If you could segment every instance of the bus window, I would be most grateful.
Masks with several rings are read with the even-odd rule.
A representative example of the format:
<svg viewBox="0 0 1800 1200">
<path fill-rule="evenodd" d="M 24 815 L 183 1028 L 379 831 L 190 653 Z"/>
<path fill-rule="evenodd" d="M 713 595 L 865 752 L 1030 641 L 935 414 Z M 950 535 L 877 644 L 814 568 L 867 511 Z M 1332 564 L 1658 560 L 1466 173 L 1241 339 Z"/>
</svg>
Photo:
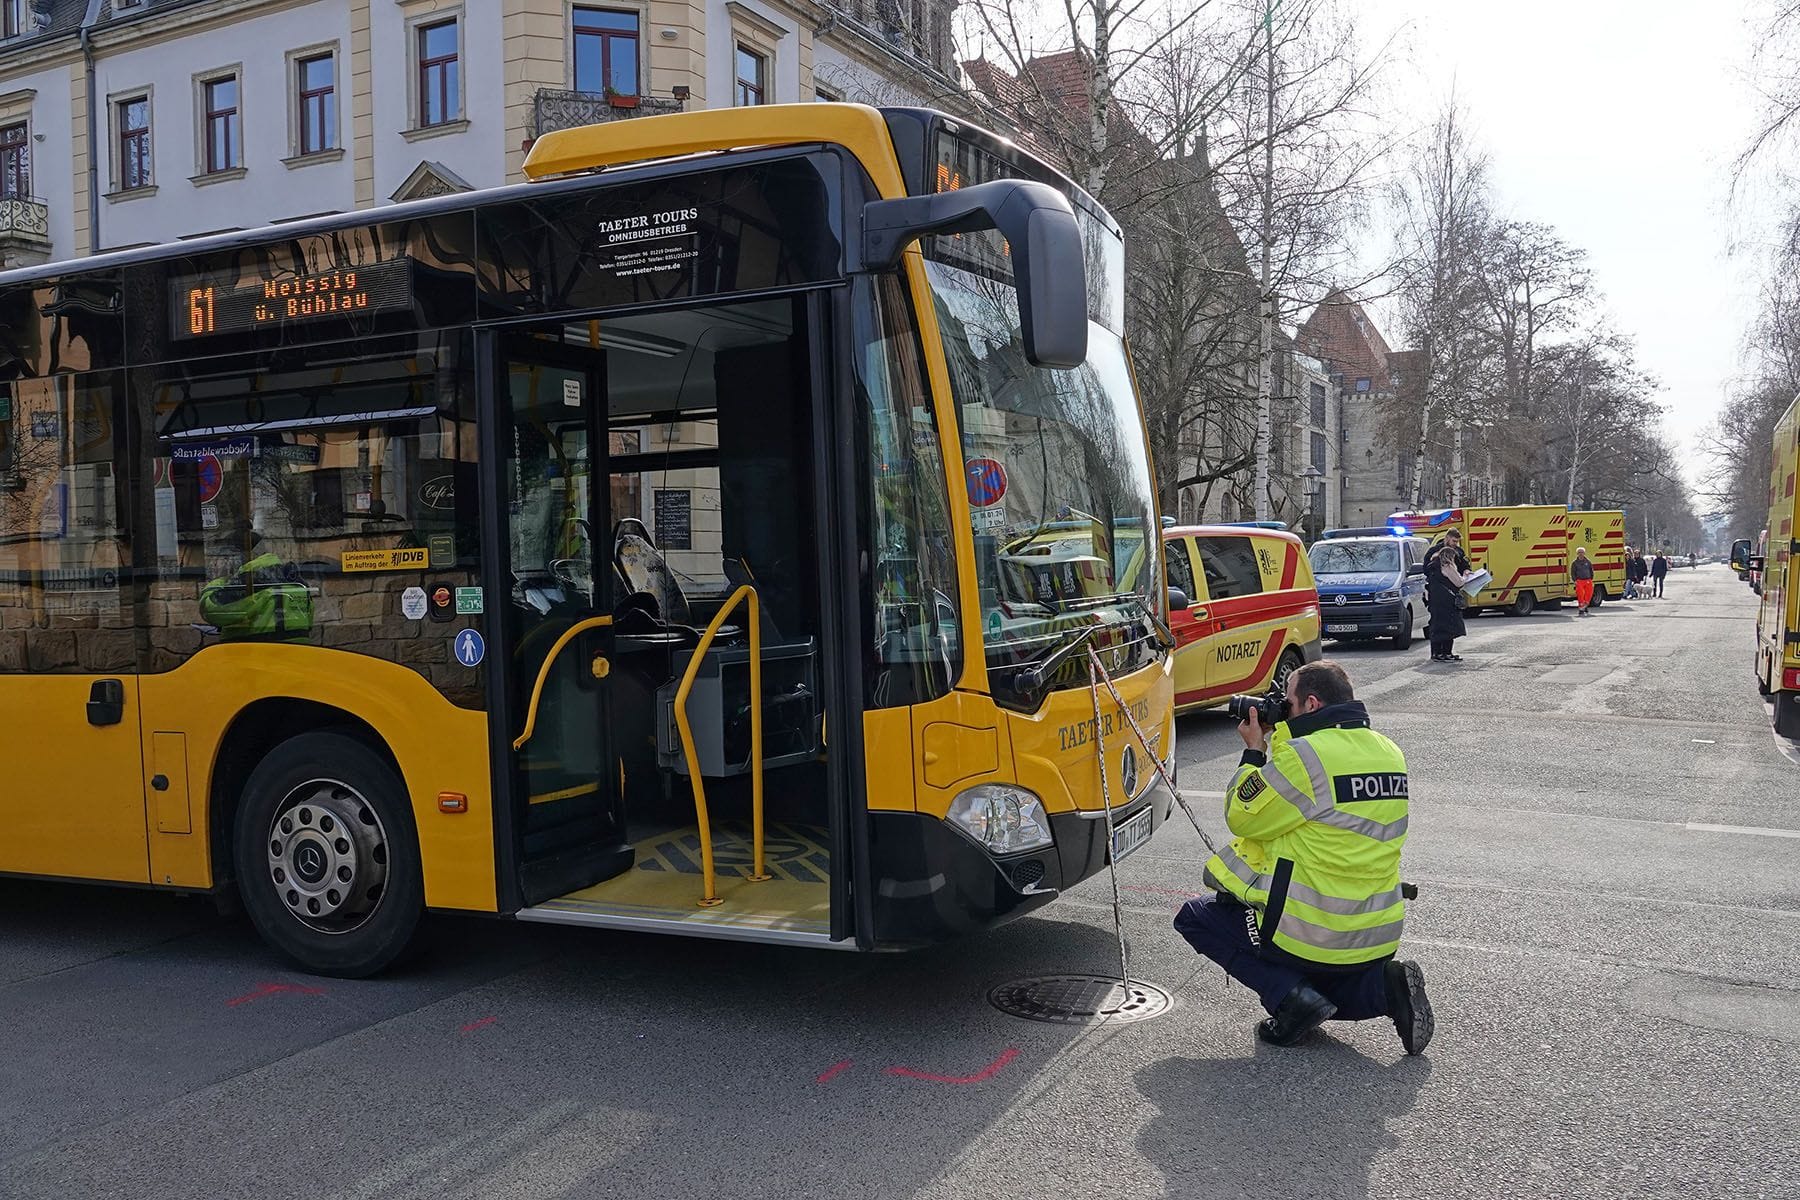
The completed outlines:
<svg viewBox="0 0 1800 1200">
<path fill-rule="evenodd" d="M 867 460 L 862 520 L 871 557 L 865 582 L 872 642 L 868 647 L 867 683 L 871 708 L 920 703 L 949 692 L 961 663 L 957 578 L 943 463 L 910 305 L 898 276 L 885 276 L 872 285 L 859 278 L 853 345 L 858 346 L 859 421 Z"/>
<path fill-rule="evenodd" d="M 148 375 L 135 394 L 156 431 L 148 474 L 154 543 L 145 671 L 170 671 L 207 644 L 264 640 L 324 645 L 396 661 L 424 675 L 457 704 L 482 707 L 481 673 L 461 666 L 411 593 L 466 591 L 479 583 L 473 404 L 465 369 L 464 334 L 443 334 L 345 346 L 179 365 Z"/>
<path fill-rule="evenodd" d="M 70 673 L 132 670 L 133 659 L 130 532 L 123 515 L 128 492 L 114 455 L 125 439 L 117 418 L 122 378 L 112 371 L 13 381 L 0 386 L 4 473 L 0 490 L 0 613 L 4 614 L 0 645 L 0 670 Z"/>
</svg>

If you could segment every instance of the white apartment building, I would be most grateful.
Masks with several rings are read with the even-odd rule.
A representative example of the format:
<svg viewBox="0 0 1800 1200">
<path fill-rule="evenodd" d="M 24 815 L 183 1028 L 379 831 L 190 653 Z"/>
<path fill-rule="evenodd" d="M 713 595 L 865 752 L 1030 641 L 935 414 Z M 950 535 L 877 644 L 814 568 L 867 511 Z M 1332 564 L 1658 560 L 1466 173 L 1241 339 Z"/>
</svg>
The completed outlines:
<svg viewBox="0 0 1800 1200">
<path fill-rule="evenodd" d="M 21 266 L 518 181 L 532 139 L 553 129 L 685 109 L 839 99 L 959 106 L 950 23 L 955 0 L 174 0 L 0 0 L 0 267 Z"/>
</svg>

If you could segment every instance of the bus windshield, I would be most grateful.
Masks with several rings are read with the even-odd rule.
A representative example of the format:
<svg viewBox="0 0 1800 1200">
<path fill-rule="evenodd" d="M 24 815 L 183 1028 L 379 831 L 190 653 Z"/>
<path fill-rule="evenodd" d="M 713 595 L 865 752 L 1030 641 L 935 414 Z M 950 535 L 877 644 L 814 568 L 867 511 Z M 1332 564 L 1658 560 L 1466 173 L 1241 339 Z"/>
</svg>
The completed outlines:
<svg viewBox="0 0 1800 1200">
<path fill-rule="evenodd" d="M 1088 360 L 1076 370 L 1058 371 L 1032 366 L 1025 357 L 1014 287 L 960 267 L 930 260 L 927 267 L 960 424 L 967 498 L 974 526 L 984 648 L 991 671 L 1020 667 L 1041 656 L 1082 625 L 1104 625 L 1109 635 L 1095 644 L 1119 649 L 1118 669 L 1137 669 L 1154 653 L 1151 617 L 1161 610 L 1154 591 L 1161 584 L 1160 540 L 1144 533 L 1156 529 L 1152 478 L 1123 343 L 1117 334 L 1090 320 Z M 1061 674 L 1064 684 L 1086 680 L 1085 669 Z"/>
<path fill-rule="evenodd" d="M 1370 539 L 1365 541 L 1328 541 L 1317 543 L 1311 549 L 1312 565 L 1315 575 L 1335 575 L 1377 573 L 1393 574 L 1399 570 L 1399 545 L 1392 541 Z"/>
</svg>

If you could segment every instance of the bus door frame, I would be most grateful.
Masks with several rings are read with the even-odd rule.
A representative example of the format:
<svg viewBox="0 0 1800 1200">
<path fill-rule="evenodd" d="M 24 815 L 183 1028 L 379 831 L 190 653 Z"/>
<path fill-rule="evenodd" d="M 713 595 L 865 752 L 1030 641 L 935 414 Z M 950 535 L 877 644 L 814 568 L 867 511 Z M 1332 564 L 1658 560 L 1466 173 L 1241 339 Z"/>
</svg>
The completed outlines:
<svg viewBox="0 0 1800 1200">
<path fill-rule="evenodd" d="M 860 467 L 855 407 L 857 390 L 849 331 L 855 328 L 851 310 L 855 288 L 848 283 L 807 293 L 805 305 L 812 391 L 816 544 L 820 547 L 819 580 L 827 745 L 826 770 L 831 821 L 831 936 L 835 941 L 854 937 L 858 950 L 873 949 L 873 910 L 869 807 L 867 801 L 862 715 L 864 688 L 861 638 L 866 634 L 861 593 L 859 509 Z M 857 580 L 856 586 L 832 586 L 845 579 Z"/>
<path fill-rule="evenodd" d="M 607 435 L 605 369 L 594 365 L 589 351 L 567 348 L 556 342 L 529 344 L 529 354 L 517 353 L 533 330 L 566 327 L 582 318 L 562 315 L 474 328 L 481 501 L 479 506 L 484 592 L 489 598 L 482 622 L 488 646 L 484 667 L 489 706 L 490 785 L 498 912 L 511 913 L 525 906 L 522 806 L 530 804 L 512 743 L 525 718 L 509 686 L 510 650 L 506 623 L 512 595 L 510 525 L 502 466 L 511 456 L 507 436 L 512 424 L 509 364 L 528 361 L 586 371 L 591 399 L 587 406 L 589 493 L 586 517 L 589 526 L 596 613 L 609 613 L 618 601 L 612 581 L 610 490 L 610 441 Z M 598 701 L 602 716 L 599 736 L 605 736 L 611 696 L 604 690 Z M 598 785 L 618 800 L 610 770 L 602 770 Z M 610 629 L 597 632 L 610 658 Z M 610 741 L 603 748 L 603 762 L 614 762 Z M 596 523 L 596 511 L 603 509 L 608 520 Z"/>
</svg>

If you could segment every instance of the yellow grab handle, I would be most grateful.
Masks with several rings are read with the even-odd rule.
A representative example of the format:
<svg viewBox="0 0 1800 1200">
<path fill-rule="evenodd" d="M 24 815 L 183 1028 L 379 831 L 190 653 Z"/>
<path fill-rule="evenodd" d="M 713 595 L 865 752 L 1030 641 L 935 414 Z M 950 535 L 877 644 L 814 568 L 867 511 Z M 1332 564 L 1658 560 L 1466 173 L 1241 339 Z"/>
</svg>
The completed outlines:
<svg viewBox="0 0 1800 1200">
<path fill-rule="evenodd" d="M 533 737 L 542 693 L 549 671 L 562 650 L 578 635 L 592 629 L 610 626 L 614 622 L 611 614 L 583 619 L 571 626 L 561 634 L 551 648 L 540 667 L 530 698 L 524 730 L 512 743 L 514 751 L 520 750 Z"/>
</svg>

